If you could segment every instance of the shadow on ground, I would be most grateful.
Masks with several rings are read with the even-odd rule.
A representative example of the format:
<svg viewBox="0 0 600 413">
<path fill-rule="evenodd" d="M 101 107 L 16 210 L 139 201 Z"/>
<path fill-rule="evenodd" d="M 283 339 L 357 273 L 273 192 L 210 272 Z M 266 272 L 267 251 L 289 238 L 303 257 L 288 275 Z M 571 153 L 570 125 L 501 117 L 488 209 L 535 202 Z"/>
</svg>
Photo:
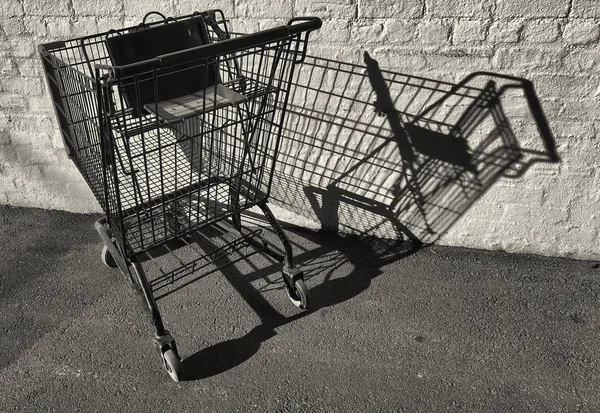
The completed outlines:
<svg viewBox="0 0 600 413">
<path fill-rule="evenodd" d="M 297 256 L 310 283 L 311 312 L 347 302 L 368 289 L 375 278 L 382 274 L 382 268 L 414 253 L 424 245 L 437 241 L 499 178 L 520 178 L 536 162 L 559 162 L 553 137 L 532 84 L 525 79 L 484 72 L 474 73 L 456 84 L 382 70 L 377 61 L 365 52 L 365 67 L 310 56 L 296 77 L 272 193 L 273 201 L 298 214 L 318 221 L 325 232 L 317 233 L 296 229 L 296 234 L 314 246 L 303 250 Z M 240 337 L 207 347 L 183 361 L 188 381 L 206 378 L 239 366 L 259 351 L 262 343 L 276 335 L 276 330 L 303 315 L 285 318 L 275 310 L 235 268 L 229 267 L 222 272 L 261 320 L 261 324 Z M 507 91 L 519 90 L 539 133 L 538 149 L 530 149 L 521 144 L 503 108 L 502 100 Z M 255 268 L 249 280 L 267 279 L 281 269 L 279 263 L 262 268 Z M 331 276 L 343 266 L 345 272 L 343 277 Z M 341 231 L 356 234 L 343 237 L 331 234 Z M 282 288 L 268 281 L 268 288 Z"/>
<path fill-rule="evenodd" d="M 600 380 L 600 361 L 595 344 L 598 340 L 598 268 L 591 262 L 434 246 L 414 250 L 410 244 L 336 235 L 293 228 L 287 231 L 295 247 L 297 260 L 305 268 L 313 309 L 301 314 L 288 303 L 279 275 L 280 264 L 258 255 L 180 290 L 158 302 L 180 346 L 189 381 L 174 385 L 163 369 L 151 342 L 151 325 L 120 274 L 103 267 L 99 259 L 101 245 L 93 228 L 94 217 L 20 208 L 3 208 L 0 243 L 3 248 L 0 306 L 2 338 L 0 380 L 4 385 L 0 400 L 6 411 L 90 410 L 107 411 L 150 411 L 158 406 L 185 411 L 368 411 L 374 408 L 387 411 L 597 411 L 600 406 L 596 383 Z M 274 235 L 265 230 L 267 239 L 274 240 Z"/>
<path fill-rule="evenodd" d="M 419 242 L 348 236 L 344 237 L 328 232 L 315 232 L 301 228 L 291 227 L 287 229 L 295 234 L 296 262 L 300 263 L 310 288 L 310 299 L 309 310 L 287 317 L 276 311 L 264 297 L 263 293 L 274 289 L 285 295 L 282 281 L 277 278 L 282 264 L 273 261 L 270 265 L 254 269 L 253 273 L 244 275 L 233 266 L 223 268 L 223 275 L 260 319 L 261 323 L 242 337 L 225 341 L 201 350 L 183 361 L 187 380 L 197 380 L 221 373 L 233 368 L 246 361 L 258 351 L 262 343 L 276 335 L 276 329 L 322 309 L 350 300 L 370 287 L 372 280 L 383 273 L 381 267 L 395 262 L 419 250 L 421 246 Z M 266 280 L 266 287 L 257 289 L 250 282 L 259 279 Z M 275 234 L 270 234 L 269 241 L 277 245 L 277 240 Z M 333 277 L 341 267 L 343 276 Z M 250 214 L 255 219 L 260 220 L 260 216 Z"/>
</svg>

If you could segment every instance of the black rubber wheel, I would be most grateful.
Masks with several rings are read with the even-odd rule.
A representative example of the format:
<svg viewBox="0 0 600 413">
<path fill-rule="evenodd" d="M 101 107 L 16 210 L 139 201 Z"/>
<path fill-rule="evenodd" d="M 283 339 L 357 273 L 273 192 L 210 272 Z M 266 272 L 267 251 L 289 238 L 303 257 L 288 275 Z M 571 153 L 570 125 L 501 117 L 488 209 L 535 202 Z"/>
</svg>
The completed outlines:
<svg viewBox="0 0 600 413">
<path fill-rule="evenodd" d="M 307 309 L 308 305 L 308 290 L 304 281 L 300 279 L 296 281 L 295 280 L 294 289 L 292 290 L 286 286 L 286 290 L 288 297 L 292 303 L 297 307 L 301 309 Z"/>
<path fill-rule="evenodd" d="M 108 249 L 109 248 L 105 245 L 104 244 L 101 255 L 101 259 L 104 265 L 111 268 L 117 268 L 117 264 L 114 258 Z"/>
<path fill-rule="evenodd" d="M 163 359 L 165 367 L 168 373 L 172 379 L 176 382 L 178 382 L 183 379 L 183 367 L 180 360 L 178 356 L 173 349 L 167 349 L 163 354 Z"/>
</svg>

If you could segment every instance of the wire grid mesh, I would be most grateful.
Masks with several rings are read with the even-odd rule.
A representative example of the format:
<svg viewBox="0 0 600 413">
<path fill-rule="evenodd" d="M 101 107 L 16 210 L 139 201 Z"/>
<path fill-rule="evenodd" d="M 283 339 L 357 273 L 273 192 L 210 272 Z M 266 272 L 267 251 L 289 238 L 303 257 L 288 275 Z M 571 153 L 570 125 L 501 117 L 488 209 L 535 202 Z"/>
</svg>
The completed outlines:
<svg viewBox="0 0 600 413">
<path fill-rule="evenodd" d="M 272 201 L 301 215 L 320 220 L 322 225 L 332 230 L 394 238 L 405 237 L 408 229 L 421 240 L 428 242 L 443 234 L 486 189 L 509 167 L 521 158 L 520 146 L 503 111 L 494 88 L 484 84 L 462 85 L 378 69 L 382 89 L 388 94 L 393 111 L 384 112 L 366 67 L 307 55 L 302 71 L 296 73 L 286 119 L 272 194 Z"/>
<path fill-rule="evenodd" d="M 122 231 L 125 243 L 134 251 L 142 251 L 201 227 L 267 199 L 282 117 L 282 110 L 275 104 L 289 90 L 289 70 L 291 59 L 281 59 L 282 50 L 291 46 L 289 41 L 249 49 L 231 56 L 221 56 L 214 62 L 204 60 L 183 70 L 198 70 L 201 66 L 207 74 L 211 65 L 228 68 L 220 72 L 223 85 L 245 97 L 241 103 L 219 107 L 208 101 L 207 92 L 202 96 L 201 111 L 167 124 L 159 115 L 158 103 L 154 101 L 155 111 L 150 114 L 148 105 L 137 107 L 131 114 L 123 109 L 125 99 L 117 93 L 123 89 L 121 78 L 110 88 L 111 98 L 119 100 L 111 120 L 114 136 L 111 143 L 117 177 L 113 195 L 117 200 L 116 227 Z M 135 74 L 133 86 L 138 90 L 143 82 L 151 82 L 158 95 L 160 71 L 154 70 L 151 79 Z M 229 68 L 236 66 L 236 73 L 231 73 Z"/>
<path fill-rule="evenodd" d="M 241 236 L 231 236 L 236 233 L 230 228 L 225 227 L 219 223 L 210 227 L 207 231 L 195 232 L 193 237 L 185 237 L 166 243 L 159 247 L 139 254 L 139 259 L 145 263 L 146 271 L 149 277 L 149 284 L 157 300 L 163 298 L 184 287 L 206 276 L 227 266 L 232 265 L 264 250 L 265 249 L 249 243 L 253 240 L 259 240 L 263 229 L 243 230 Z"/>
<path fill-rule="evenodd" d="M 159 69 L 116 78 L 101 86 L 94 65 L 110 65 L 111 61 L 105 44 L 106 38 L 128 31 L 123 29 L 116 31 L 64 42 L 63 47 L 55 47 L 46 59 L 56 78 L 58 93 L 64 101 L 61 107 L 73 112 L 63 115 L 68 130 L 64 134 L 73 150 L 72 156 L 107 215 L 109 221 L 128 254 L 140 253 L 268 199 L 283 115 L 281 103 L 287 101 L 292 70 L 300 41 L 297 35 L 248 47 L 229 54 L 197 59 L 179 67 L 175 65 L 170 72 Z M 243 101 L 218 107 L 207 105 L 211 92 L 216 101 L 216 87 L 205 91 L 201 111 L 173 122 L 166 121 L 146 106 L 132 107 L 122 95 L 127 86 L 138 93 L 141 87 L 152 86 L 157 97 L 161 77 L 174 72 L 197 71 L 207 73 L 213 69 L 218 71 L 218 83 L 243 96 Z M 216 24 L 228 33 L 227 21 L 222 17 Z M 106 118 L 106 122 L 98 122 L 98 102 Z M 208 26 L 210 38 L 214 41 L 219 36 Z M 99 88 L 101 101 L 97 100 Z"/>
</svg>

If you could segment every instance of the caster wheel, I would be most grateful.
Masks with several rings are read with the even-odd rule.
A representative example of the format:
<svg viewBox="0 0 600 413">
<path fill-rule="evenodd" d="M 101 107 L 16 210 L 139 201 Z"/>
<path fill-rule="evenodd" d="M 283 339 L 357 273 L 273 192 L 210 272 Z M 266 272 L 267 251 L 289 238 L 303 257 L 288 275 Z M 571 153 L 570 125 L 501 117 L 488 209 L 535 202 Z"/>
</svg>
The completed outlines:
<svg viewBox="0 0 600 413">
<path fill-rule="evenodd" d="M 111 268 L 115 268 L 117 267 L 117 263 L 108 249 L 106 245 L 104 245 L 102 251 L 101 255 L 101 259 L 104 265 Z"/>
<path fill-rule="evenodd" d="M 286 287 L 286 290 L 288 297 L 292 303 L 297 307 L 304 310 L 308 307 L 308 290 L 303 280 L 300 279 L 295 282 L 293 291 L 289 288 Z"/>
<path fill-rule="evenodd" d="M 180 360 L 178 356 L 173 349 L 168 349 L 163 355 L 163 360 L 167 371 L 170 376 L 175 382 L 179 382 L 183 377 L 183 367 Z"/>
</svg>

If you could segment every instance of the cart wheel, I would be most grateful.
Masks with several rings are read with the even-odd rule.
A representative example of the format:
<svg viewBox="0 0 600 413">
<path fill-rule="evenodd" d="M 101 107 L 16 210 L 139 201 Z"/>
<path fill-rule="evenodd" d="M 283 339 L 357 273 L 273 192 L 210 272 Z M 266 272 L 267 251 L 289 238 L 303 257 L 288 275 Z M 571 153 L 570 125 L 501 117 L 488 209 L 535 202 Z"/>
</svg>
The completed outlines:
<svg viewBox="0 0 600 413">
<path fill-rule="evenodd" d="M 286 286 L 286 290 L 288 297 L 293 304 L 303 310 L 308 307 L 308 290 L 303 280 L 300 279 L 294 282 L 294 289 L 293 291 Z"/>
<path fill-rule="evenodd" d="M 167 371 L 170 376 L 175 382 L 179 382 L 183 377 L 183 367 L 180 360 L 178 356 L 173 349 L 167 349 L 163 354 L 163 360 Z"/>
<path fill-rule="evenodd" d="M 102 250 L 101 257 L 103 264 L 111 268 L 116 268 L 117 264 L 114 258 L 108 249 L 106 245 L 104 245 Z"/>
</svg>

